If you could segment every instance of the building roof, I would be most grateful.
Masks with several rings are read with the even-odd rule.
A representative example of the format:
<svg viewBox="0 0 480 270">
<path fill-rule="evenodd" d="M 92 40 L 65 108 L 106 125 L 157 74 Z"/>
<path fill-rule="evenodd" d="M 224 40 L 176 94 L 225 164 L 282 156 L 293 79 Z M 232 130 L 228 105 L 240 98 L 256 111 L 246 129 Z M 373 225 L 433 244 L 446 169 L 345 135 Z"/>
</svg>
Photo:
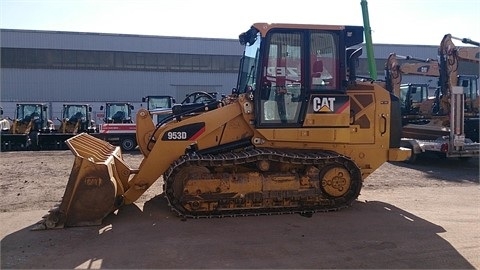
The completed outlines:
<svg viewBox="0 0 480 270">
<path fill-rule="evenodd" d="M 0 29 L 1 38 L 0 47 L 32 48 L 86 50 L 126 51 L 141 52 L 164 53 L 204 54 L 225 55 L 241 55 L 243 51 L 243 46 L 241 46 L 238 40 L 232 39 L 206 38 L 177 37 L 167 36 L 139 35 L 115 34 L 75 32 L 53 31 L 27 30 L 4 29 Z"/>
</svg>

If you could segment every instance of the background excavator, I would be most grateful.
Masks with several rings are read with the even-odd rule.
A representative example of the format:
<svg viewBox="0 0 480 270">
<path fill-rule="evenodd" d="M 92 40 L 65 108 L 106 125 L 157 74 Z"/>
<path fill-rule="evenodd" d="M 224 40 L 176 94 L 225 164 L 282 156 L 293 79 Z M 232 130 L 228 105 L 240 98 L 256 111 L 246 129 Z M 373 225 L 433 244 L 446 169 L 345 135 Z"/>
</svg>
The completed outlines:
<svg viewBox="0 0 480 270">
<path fill-rule="evenodd" d="M 403 124 L 422 124 L 414 127 L 425 130 L 424 136 L 419 139 L 434 139 L 444 135 L 448 136 L 451 116 L 450 104 L 452 87 L 457 86 L 463 88 L 463 102 L 462 107 L 466 137 L 478 143 L 479 110 L 478 75 L 458 75 L 458 61 L 465 61 L 479 63 L 479 57 L 480 51 L 478 47 L 466 47 L 456 48 L 451 39 L 457 39 L 448 34 L 443 38 L 438 51 L 440 61 L 429 59 L 421 59 L 410 56 L 399 56 L 394 53 L 390 54 L 385 65 L 386 75 L 386 88 L 399 97 L 402 107 Z M 427 76 L 438 78 L 439 85 L 433 99 L 427 96 L 427 85 L 409 84 L 402 84 L 402 78 L 403 74 Z M 400 64 L 397 58 L 408 60 L 415 60 L 414 64 L 410 62 Z M 413 136 L 408 125 L 406 136 Z M 479 44 L 468 39 L 460 39 L 475 44 Z M 432 132 L 436 128 L 438 132 Z"/>
<path fill-rule="evenodd" d="M 403 75 L 418 75 L 438 78 L 440 74 L 438 62 L 430 59 L 423 60 L 409 56 L 401 56 L 391 52 L 385 65 L 386 88 L 400 98 L 402 112 L 403 122 L 405 124 L 427 118 L 431 118 L 432 114 L 432 108 L 434 103 L 434 99 L 429 99 L 428 90 L 428 85 L 424 84 L 418 84 L 402 83 L 402 79 Z M 399 59 L 422 61 L 418 63 L 399 63 Z"/>
<path fill-rule="evenodd" d="M 433 77 L 440 80 L 440 65 L 437 60 L 427 59 L 421 59 L 410 56 L 401 56 L 393 53 L 389 55 L 386 64 L 386 79 L 387 89 L 392 92 L 400 98 L 402 105 L 402 109 L 404 113 L 404 117 L 408 117 L 412 119 L 430 117 L 433 115 L 439 115 L 439 110 L 440 98 L 442 95 L 442 88 L 438 87 L 434 98 L 430 98 L 427 92 L 428 85 L 424 84 L 420 84 L 402 83 L 402 75 L 415 75 Z M 457 74 L 456 85 L 463 87 L 465 96 L 465 117 L 478 117 L 479 109 L 478 80 L 478 75 L 469 75 Z M 419 61 L 414 63 L 409 62 L 400 64 L 399 59 Z M 414 93 L 419 89 L 421 93 Z"/>
<path fill-rule="evenodd" d="M 452 100 L 451 95 L 453 86 L 460 86 L 458 70 L 459 61 L 466 61 L 478 64 L 480 63 L 480 50 L 479 43 L 465 38 L 457 38 L 447 33 L 442 40 L 439 49 L 440 77 L 439 87 L 440 85 L 440 101 L 434 108 L 434 112 L 443 115 L 448 115 L 451 111 L 451 104 Z M 478 116 L 478 111 L 480 100 L 477 92 L 473 103 L 474 104 L 470 110 Z M 452 40 L 453 39 L 461 40 L 462 42 L 471 44 L 477 47 L 456 47 Z"/>
<path fill-rule="evenodd" d="M 401 88 L 402 74 L 412 74 L 437 77 L 439 86 L 433 99 L 420 100 L 415 106 L 407 106 L 414 102 L 410 100 L 401 100 L 401 104 L 407 104 L 403 107 L 411 109 L 402 111 L 403 122 L 402 133 L 402 146 L 412 149 L 412 154 L 408 162 L 414 162 L 417 155 L 427 152 L 436 154 L 441 157 L 449 157 L 466 159 L 479 156 L 480 148 L 478 133 L 479 128 L 478 105 L 478 89 L 474 89 L 478 78 L 474 76 L 458 75 L 458 62 L 463 61 L 478 62 L 480 51 L 478 47 L 466 47 L 458 48 L 452 43 L 452 35 L 448 34 L 443 37 L 438 50 L 438 61 L 428 59 L 424 61 L 413 57 L 401 57 L 407 60 L 421 61 L 423 63 L 411 63 L 399 64 L 396 54 L 390 54 L 385 66 L 386 82 L 386 88 L 397 96 L 404 99 L 412 97 L 412 93 L 402 93 L 402 90 L 410 91 L 414 89 Z"/>
<path fill-rule="evenodd" d="M 386 161 L 402 161 L 409 158 L 411 150 L 400 147 L 401 120 L 399 99 L 378 83 L 357 80 L 355 71 L 363 40 L 363 26 L 351 26 L 279 24 L 256 23 L 238 37 L 245 50 L 240 65 L 237 85 L 231 94 L 220 99 L 191 104 L 174 104 L 171 115 L 155 125 L 152 114 L 144 108 L 137 110 L 136 129 L 138 146 L 144 158 L 138 168 L 132 168 L 124 162 L 120 148 L 113 146 L 86 133 L 77 135 L 66 142 L 76 157 L 62 201 L 39 222 L 36 229 L 59 228 L 68 226 L 100 225 L 103 218 L 124 205 L 133 203 L 157 180 L 163 180 L 164 195 L 172 210 L 180 216 L 190 218 L 295 213 L 310 215 L 315 212 L 336 210 L 349 206 L 359 196 L 363 181 Z"/>
</svg>

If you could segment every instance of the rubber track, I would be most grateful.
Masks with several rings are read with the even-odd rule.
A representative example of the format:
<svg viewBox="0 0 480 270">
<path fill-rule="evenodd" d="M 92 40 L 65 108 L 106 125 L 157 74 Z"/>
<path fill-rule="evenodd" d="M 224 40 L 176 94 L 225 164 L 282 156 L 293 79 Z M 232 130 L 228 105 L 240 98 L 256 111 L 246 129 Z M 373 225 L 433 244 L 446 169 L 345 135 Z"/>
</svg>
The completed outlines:
<svg viewBox="0 0 480 270">
<path fill-rule="evenodd" d="M 164 175 L 164 186 L 165 196 L 171 208 L 178 216 L 188 218 L 214 218 L 244 216 L 272 215 L 285 214 L 292 214 L 296 213 L 309 216 L 316 212 L 321 212 L 336 211 L 349 206 L 359 196 L 362 183 L 361 172 L 354 162 L 347 157 L 334 152 L 325 151 L 311 152 L 301 152 L 279 151 L 268 149 L 252 149 L 247 151 L 218 154 L 207 154 L 203 155 L 189 154 L 183 156 L 172 164 Z M 202 166 L 210 167 L 236 165 L 252 163 L 265 159 L 276 162 L 306 165 L 315 165 L 320 169 L 326 166 L 333 165 L 339 165 L 343 166 L 350 172 L 352 179 L 351 193 L 347 199 L 343 198 L 331 199 L 331 203 L 328 207 L 323 205 L 319 206 L 294 209 L 290 208 L 260 209 L 224 211 L 218 214 L 213 212 L 206 215 L 193 215 L 182 212 L 183 206 L 175 204 L 171 187 L 174 177 L 170 177 L 178 170 L 187 165 Z"/>
</svg>

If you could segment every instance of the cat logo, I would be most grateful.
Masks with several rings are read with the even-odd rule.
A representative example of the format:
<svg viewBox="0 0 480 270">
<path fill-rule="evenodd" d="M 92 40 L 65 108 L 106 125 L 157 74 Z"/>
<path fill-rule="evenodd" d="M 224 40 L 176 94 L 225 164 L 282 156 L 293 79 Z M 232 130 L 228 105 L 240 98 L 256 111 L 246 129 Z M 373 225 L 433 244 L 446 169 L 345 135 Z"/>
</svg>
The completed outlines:
<svg viewBox="0 0 480 270">
<path fill-rule="evenodd" d="M 429 66 L 427 65 L 423 66 L 422 66 L 417 69 L 417 72 L 426 73 L 428 73 L 429 69 Z"/>
<path fill-rule="evenodd" d="M 335 111 L 334 106 L 335 97 L 315 97 L 313 100 L 313 108 L 314 112 L 333 112 Z"/>
</svg>

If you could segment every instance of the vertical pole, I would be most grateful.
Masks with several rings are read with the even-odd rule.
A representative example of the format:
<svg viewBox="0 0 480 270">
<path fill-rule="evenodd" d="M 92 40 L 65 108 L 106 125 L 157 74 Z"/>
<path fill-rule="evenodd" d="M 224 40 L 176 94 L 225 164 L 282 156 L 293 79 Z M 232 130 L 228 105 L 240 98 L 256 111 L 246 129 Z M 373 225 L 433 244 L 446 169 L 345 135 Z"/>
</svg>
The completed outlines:
<svg viewBox="0 0 480 270">
<path fill-rule="evenodd" d="M 371 30 L 370 26 L 367 2 L 366 0 L 361 0 L 362 14 L 363 15 L 364 31 L 366 45 L 368 64 L 370 76 L 373 80 L 377 80 L 377 72 L 374 54 L 373 51 L 373 47 L 371 35 Z"/>
<path fill-rule="evenodd" d="M 451 105 L 450 118 L 450 142 L 451 146 L 453 146 L 455 150 L 462 150 L 464 146 L 465 142 L 464 125 L 464 98 L 463 87 L 459 86 L 453 86 L 452 88 L 450 100 Z"/>
</svg>

